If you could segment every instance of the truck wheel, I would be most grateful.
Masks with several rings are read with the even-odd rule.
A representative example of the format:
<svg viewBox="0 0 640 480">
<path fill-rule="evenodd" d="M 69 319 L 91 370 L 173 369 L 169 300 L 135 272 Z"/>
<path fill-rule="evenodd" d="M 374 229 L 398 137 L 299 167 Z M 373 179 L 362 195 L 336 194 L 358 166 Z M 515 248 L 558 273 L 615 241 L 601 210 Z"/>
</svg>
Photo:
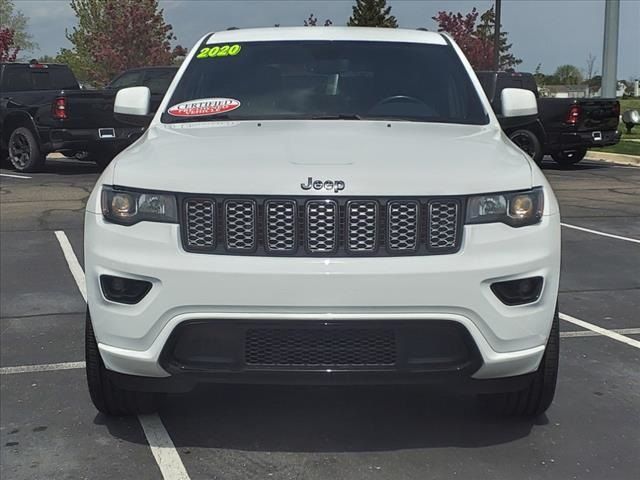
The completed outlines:
<svg viewBox="0 0 640 480">
<path fill-rule="evenodd" d="M 555 394 L 559 359 L 559 322 L 557 305 L 552 326 L 544 355 L 531 383 L 525 390 L 484 395 L 482 399 L 491 409 L 497 410 L 501 413 L 509 416 L 536 417 L 546 411 L 552 403 Z"/>
<path fill-rule="evenodd" d="M 19 127 L 12 132 L 9 139 L 9 159 L 14 168 L 18 171 L 23 172 L 32 172 L 41 168 L 44 163 L 45 158 L 41 151 L 37 140 L 32 132 L 27 128 L 23 127 Z"/>
<path fill-rule="evenodd" d="M 556 163 L 564 167 L 570 166 L 576 164 L 582 160 L 586 154 L 587 150 L 586 148 L 580 148 L 573 150 L 568 150 L 557 152 L 552 153 L 552 157 Z"/>
<path fill-rule="evenodd" d="M 524 129 L 520 129 L 509 134 L 509 138 L 521 149 L 526 153 L 534 160 L 536 164 L 540 165 L 543 157 L 543 151 L 541 143 L 538 138 L 533 132 Z"/>
<path fill-rule="evenodd" d="M 92 327 L 90 315 L 87 309 L 85 332 L 85 353 L 87 382 L 91 399 L 95 407 L 104 414 L 112 416 L 123 416 L 149 413 L 153 413 L 156 409 L 157 394 L 146 392 L 141 392 L 125 390 L 118 387 L 109 379 L 107 371 L 101 358 Z"/>
</svg>

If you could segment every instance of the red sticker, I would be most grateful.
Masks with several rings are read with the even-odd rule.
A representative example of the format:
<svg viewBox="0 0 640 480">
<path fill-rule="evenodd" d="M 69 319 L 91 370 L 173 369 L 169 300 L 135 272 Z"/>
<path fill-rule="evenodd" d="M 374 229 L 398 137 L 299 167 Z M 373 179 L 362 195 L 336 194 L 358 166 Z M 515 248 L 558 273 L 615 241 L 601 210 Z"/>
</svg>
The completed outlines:
<svg viewBox="0 0 640 480">
<path fill-rule="evenodd" d="M 228 112 L 239 108 L 241 104 L 238 100 L 230 98 L 209 98 L 207 99 L 200 99 L 184 102 L 173 106 L 168 109 L 168 113 L 173 116 L 182 117 L 193 117 L 213 115 Z"/>
</svg>

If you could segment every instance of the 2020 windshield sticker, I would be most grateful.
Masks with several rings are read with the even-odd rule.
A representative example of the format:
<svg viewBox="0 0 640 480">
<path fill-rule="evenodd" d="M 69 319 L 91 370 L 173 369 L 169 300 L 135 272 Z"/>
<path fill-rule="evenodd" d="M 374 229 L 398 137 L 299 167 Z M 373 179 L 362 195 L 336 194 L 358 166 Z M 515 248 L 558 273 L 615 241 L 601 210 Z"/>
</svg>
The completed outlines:
<svg viewBox="0 0 640 480">
<path fill-rule="evenodd" d="M 183 102 L 170 107 L 167 111 L 168 114 L 178 117 L 196 117 L 214 115 L 228 112 L 239 108 L 241 105 L 240 101 L 230 98 L 210 98 L 206 99 L 199 99 Z"/>
<path fill-rule="evenodd" d="M 209 58 L 215 58 L 231 56 L 235 56 L 239 54 L 242 48 L 241 45 L 235 44 L 233 45 L 217 45 L 210 47 L 205 47 L 200 50 L 196 57 L 196 58 L 200 59 Z"/>
</svg>

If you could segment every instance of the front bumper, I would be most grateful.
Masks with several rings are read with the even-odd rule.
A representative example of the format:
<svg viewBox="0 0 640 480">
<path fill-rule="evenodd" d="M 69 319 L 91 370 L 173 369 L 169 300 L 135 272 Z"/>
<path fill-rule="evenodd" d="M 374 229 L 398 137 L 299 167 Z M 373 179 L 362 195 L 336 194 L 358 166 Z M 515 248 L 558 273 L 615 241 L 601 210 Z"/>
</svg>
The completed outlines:
<svg viewBox="0 0 640 480">
<path fill-rule="evenodd" d="M 449 322 L 464 327 L 477 354 L 467 365 L 456 365 L 444 373 L 482 379 L 520 376 L 535 371 L 543 354 L 556 306 L 560 264 L 560 228 L 558 215 L 545 216 L 539 225 L 516 229 L 500 224 L 466 226 L 461 250 L 456 254 L 436 256 L 368 258 L 281 258 L 191 254 L 182 250 L 178 225 L 145 222 L 129 227 L 106 223 L 100 214 L 87 213 L 85 227 L 85 259 L 88 300 L 95 333 L 107 369 L 121 374 L 155 378 L 183 375 L 217 377 L 221 381 L 231 381 L 235 378 L 253 382 L 260 373 L 242 368 L 186 372 L 163 360 L 163 353 L 175 330 L 188 322 L 212 322 L 289 325 L 300 322 L 347 322 L 350 326 L 378 322 L 422 325 L 431 322 Z M 99 287 L 99 277 L 102 273 L 151 281 L 154 287 L 138 305 L 122 305 L 105 300 Z M 545 279 L 542 293 L 535 303 L 513 307 L 502 304 L 490 290 L 491 282 L 540 275 Z M 346 378 L 355 383 L 357 377 L 373 376 L 385 380 L 405 378 L 409 384 L 426 377 L 425 371 L 365 371 L 355 372 L 323 372 L 333 378 Z M 295 372 L 302 378 L 316 372 Z M 281 376 L 288 372 L 271 372 Z"/>
</svg>

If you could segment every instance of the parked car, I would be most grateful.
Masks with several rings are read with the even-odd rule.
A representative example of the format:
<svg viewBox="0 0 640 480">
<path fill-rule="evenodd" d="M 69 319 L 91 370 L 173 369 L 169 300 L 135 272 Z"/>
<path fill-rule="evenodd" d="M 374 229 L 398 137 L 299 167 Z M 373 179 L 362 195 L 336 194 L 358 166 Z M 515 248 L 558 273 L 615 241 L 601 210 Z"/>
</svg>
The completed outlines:
<svg viewBox="0 0 640 480">
<path fill-rule="evenodd" d="M 16 170 L 26 172 L 36 171 L 43 165 L 46 155 L 52 152 L 60 152 L 68 156 L 94 160 L 103 167 L 120 151 L 124 149 L 144 131 L 144 125 L 132 125 L 113 116 L 113 103 L 118 87 L 114 82 L 119 81 L 127 86 L 127 72 L 116 78 L 106 90 L 82 90 L 72 72 L 67 65 L 32 63 L 0 63 L 0 155 L 7 158 Z M 166 68 L 136 69 L 135 74 L 141 85 L 149 85 L 154 91 L 152 98 L 157 106 L 175 71 L 175 66 Z"/>
<path fill-rule="evenodd" d="M 85 263 L 88 309 L 86 320 L 86 371 L 90 394 L 97 410 L 114 416 L 153 410 L 156 392 L 187 391 L 200 382 L 238 383 L 428 383 L 478 392 L 510 414 L 534 416 L 546 410 L 554 396 L 558 364 L 559 324 L 557 306 L 560 264 L 560 217 L 553 191 L 535 162 L 506 138 L 466 58 L 447 34 L 399 29 L 333 27 L 325 29 L 299 27 L 224 31 L 205 35 L 192 51 L 143 136 L 115 158 L 99 179 L 87 203 L 85 221 Z M 144 86 L 119 90 L 113 110 L 119 114 L 146 116 L 150 110 L 150 90 Z M 536 115 L 535 94 L 519 88 L 501 91 L 503 118 Z"/>
<path fill-rule="evenodd" d="M 477 75 L 507 135 L 539 164 L 545 154 L 551 155 L 556 162 L 563 166 L 573 165 L 583 159 L 588 149 L 613 145 L 619 142 L 621 134 L 617 130 L 620 112 L 620 103 L 615 99 L 589 98 L 551 98 L 539 97 L 535 77 L 529 73 L 521 73 L 478 71 Z M 516 123 L 501 116 L 500 94 L 504 88 L 521 88 L 531 91 L 536 95 L 538 103 L 538 118 L 531 118 L 522 122 Z"/>
</svg>

